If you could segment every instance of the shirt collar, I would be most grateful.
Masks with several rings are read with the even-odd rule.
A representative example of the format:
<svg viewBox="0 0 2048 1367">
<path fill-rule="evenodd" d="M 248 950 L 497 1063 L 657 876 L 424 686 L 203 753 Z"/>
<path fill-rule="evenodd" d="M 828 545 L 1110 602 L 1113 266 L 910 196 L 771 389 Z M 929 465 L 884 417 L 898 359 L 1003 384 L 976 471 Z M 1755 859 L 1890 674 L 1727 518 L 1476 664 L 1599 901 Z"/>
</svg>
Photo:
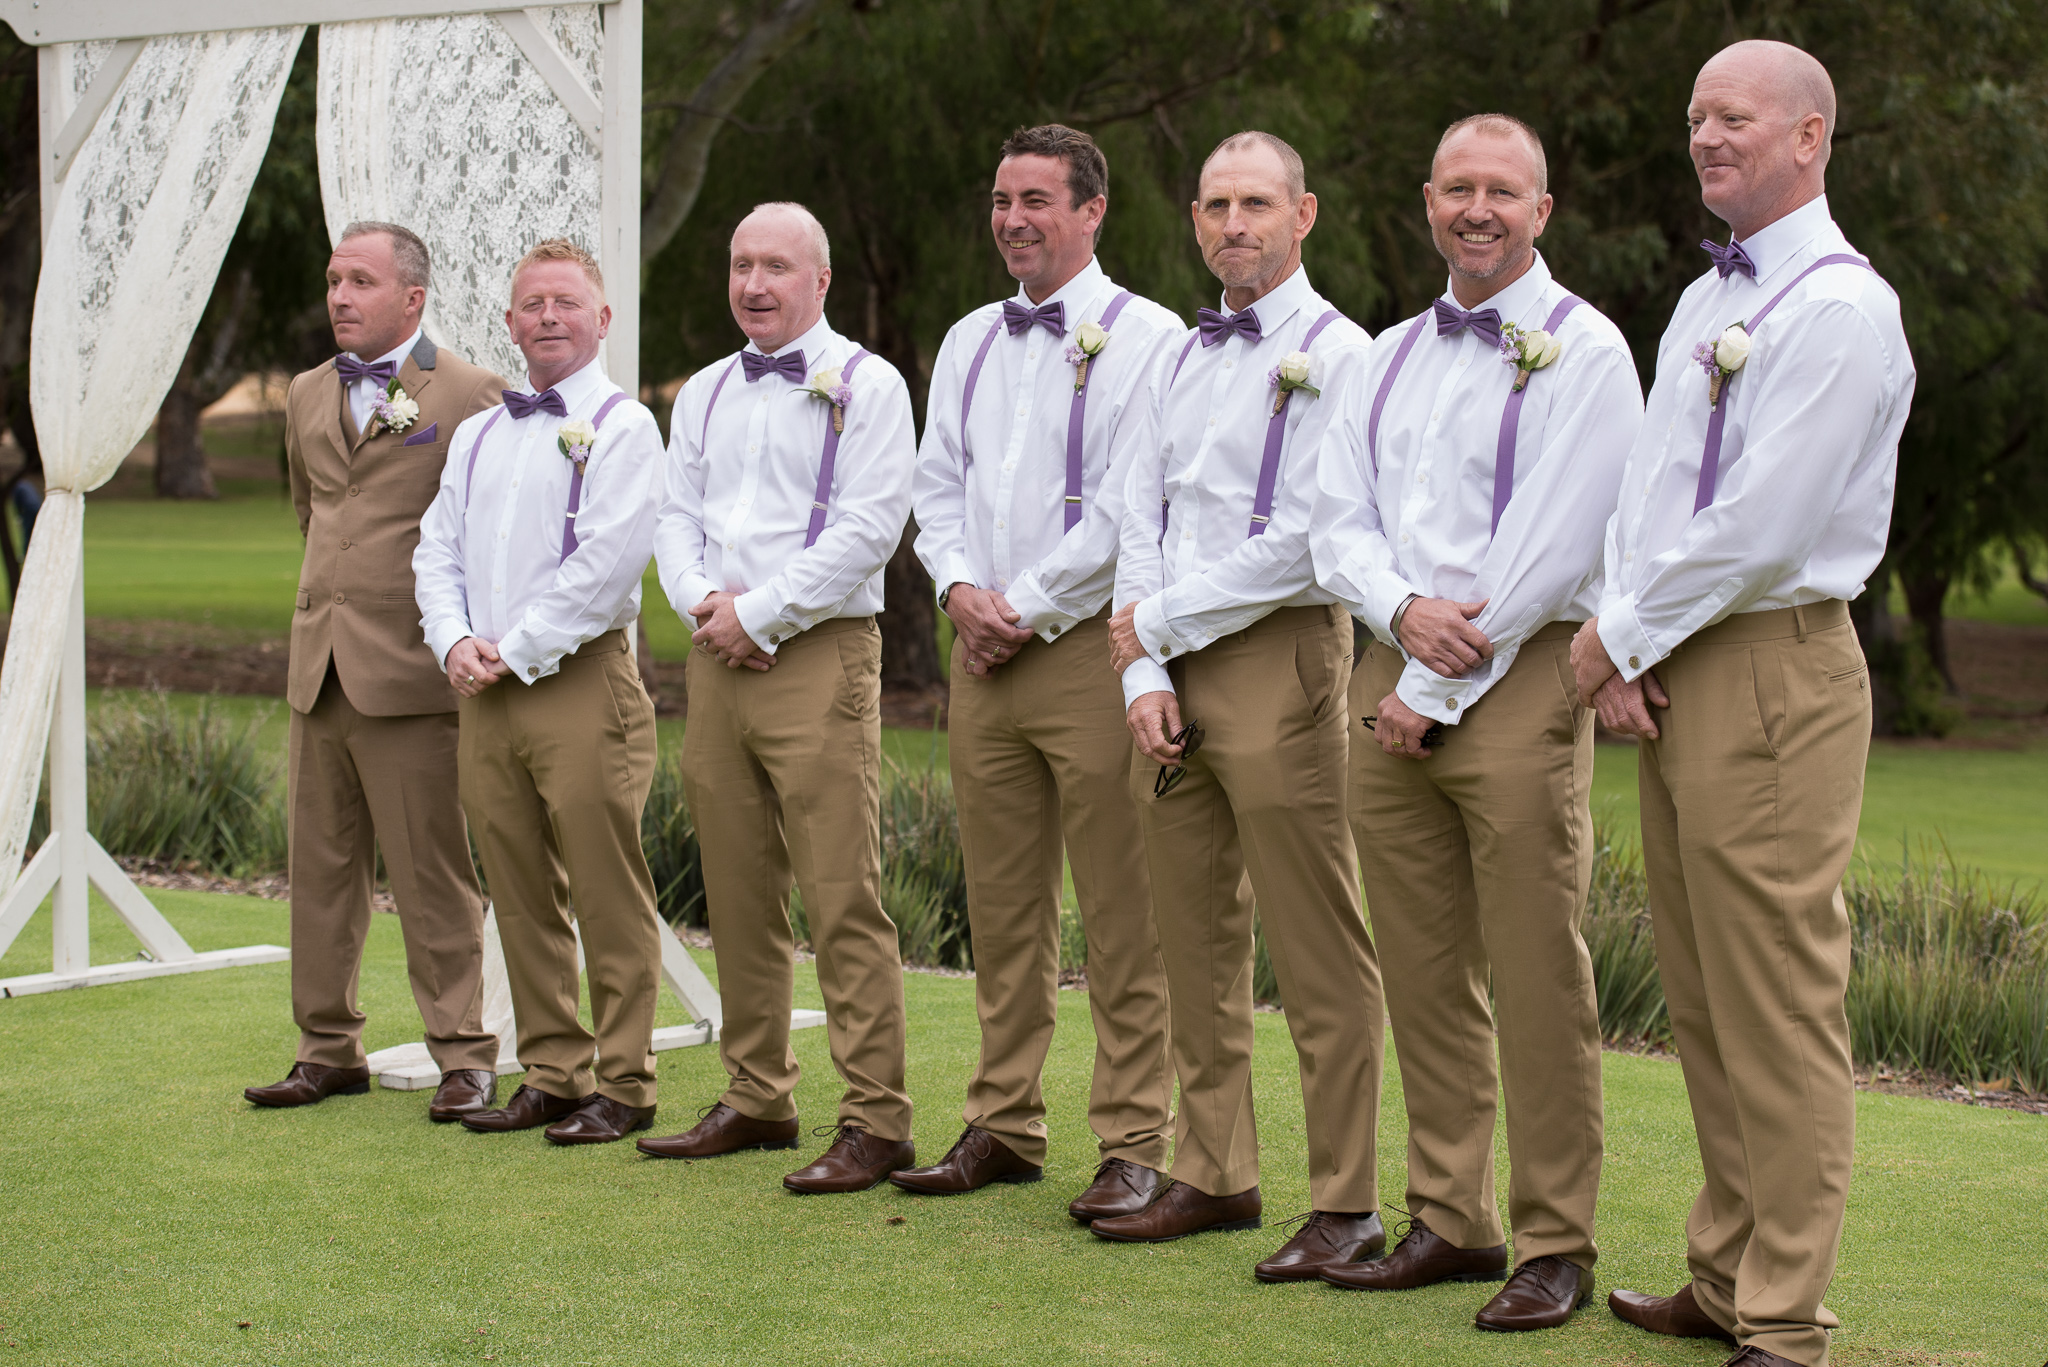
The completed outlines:
<svg viewBox="0 0 2048 1367">
<path fill-rule="evenodd" d="M 821 357 L 837 335 L 822 313 L 810 329 L 772 353 L 763 353 L 758 345 L 750 339 L 742 350 L 778 357 L 800 350 L 805 356 L 807 365 Z"/>
<path fill-rule="evenodd" d="M 1108 278 L 1096 259 L 1091 257 L 1090 263 L 1041 303 L 1034 303 L 1021 284 L 1014 298 L 1020 306 L 1030 309 L 1057 302 L 1062 304 L 1066 332 L 1071 333 L 1081 320 L 1087 307 L 1108 283 Z"/>
<path fill-rule="evenodd" d="M 552 386 L 570 409 L 574 409 L 608 380 L 602 366 L 601 357 L 594 358 L 582 368 Z M 520 381 L 523 392 L 534 394 L 541 392 L 534 388 L 529 374 Z"/>
<path fill-rule="evenodd" d="M 369 363 L 375 365 L 389 360 L 401 369 L 405 360 L 420 341 L 424 328 L 416 328 L 409 338 L 399 346 Z M 357 353 L 349 352 L 347 354 L 362 359 Z"/>
<path fill-rule="evenodd" d="M 1296 313 L 1310 306 L 1317 299 L 1303 263 L 1284 281 L 1248 307 L 1257 314 L 1263 335 L 1270 336 L 1279 326 Z M 1234 316 L 1235 312 L 1224 301 L 1223 310 L 1227 316 Z"/>
<path fill-rule="evenodd" d="M 1824 193 L 1738 242 L 1755 267 L 1755 279 L 1760 284 L 1794 257 L 1833 221 Z"/>
<path fill-rule="evenodd" d="M 1514 322 L 1526 328 L 1539 328 L 1544 320 L 1540 312 L 1542 297 L 1554 280 L 1541 255 L 1538 251 L 1531 266 L 1523 275 L 1478 306 L 1478 310 L 1495 309 L 1504 322 Z M 1449 284 L 1441 296 L 1443 301 L 1463 311 L 1464 307 L 1456 298 Z"/>
</svg>

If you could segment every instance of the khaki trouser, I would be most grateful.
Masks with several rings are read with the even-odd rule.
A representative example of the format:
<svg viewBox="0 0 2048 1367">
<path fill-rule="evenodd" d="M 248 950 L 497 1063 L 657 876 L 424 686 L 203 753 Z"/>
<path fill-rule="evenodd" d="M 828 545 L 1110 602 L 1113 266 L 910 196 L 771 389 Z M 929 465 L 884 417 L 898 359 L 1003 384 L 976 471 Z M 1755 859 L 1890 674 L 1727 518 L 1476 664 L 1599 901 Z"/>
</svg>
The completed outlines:
<svg viewBox="0 0 2048 1367">
<path fill-rule="evenodd" d="M 686 793 L 699 840 L 725 1020 L 718 1045 L 732 1085 L 720 1100 L 744 1114 L 763 1121 L 793 1118 L 798 1065 L 789 1041 L 794 941 L 787 913 L 793 872 L 810 926 L 833 1064 L 846 1084 L 837 1118 L 889 1141 L 911 1138 L 911 1104 L 905 1088 L 905 1011 L 897 930 L 880 905 L 879 630 L 871 617 L 831 619 L 781 644 L 771 671 L 726 668 L 711 651 L 692 651 L 688 665 L 690 713 L 681 762 Z"/>
<path fill-rule="evenodd" d="M 483 910 L 459 801 L 456 770 L 457 720 L 453 713 L 387 717 L 364 716 L 350 704 L 331 666 L 311 713 L 290 713 L 288 784 L 293 1009 L 301 1033 L 298 1060 L 340 1069 L 365 1066 L 356 986 L 368 929 L 377 849 L 382 848 L 405 942 L 408 974 L 430 1054 L 442 1070 L 495 1068 L 499 1042 L 481 1026 Z"/>
<path fill-rule="evenodd" d="M 1350 818 L 1361 852 L 1374 936 L 1381 956 L 1409 1123 L 1407 1207 L 1436 1234 L 1463 1249 L 1491 1248 L 1505 1241 L 1494 1189 L 1494 1134 L 1498 1089 L 1505 1089 L 1515 1263 L 1556 1254 L 1586 1268 L 1595 1262 L 1594 1218 L 1603 1142 L 1598 1010 L 1590 959 L 1580 931 L 1594 854 L 1589 795 L 1593 764 L 1592 712 L 1579 706 L 1568 651 L 1578 622 L 1546 625 L 1522 647 L 1509 669 L 1424 761 L 1387 755 L 1361 723 L 1397 685 L 1405 662 L 1399 651 L 1374 641 L 1352 681 Z"/>
<path fill-rule="evenodd" d="M 640 845 L 640 826 L 656 758 L 653 708 L 620 632 L 612 630 L 561 661 L 558 673 L 529 684 L 507 678 L 461 704 L 461 786 L 497 916 L 518 1029 L 518 1053 L 528 1084 L 553 1096 L 579 1098 L 596 1091 L 634 1108 L 656 1105 L 656 1067 L 651 1045 L 663 928 L 656 911 L 652 878 Z M 580 931 L 595 1034 L 579 1022 L 576 939 Z"/>
<path fill-rule="evenodd" d="M 1088 950 L 1087 976 L 1096 1047 L 1088 1116 L 1101 1154 L 1160 1170 L 1165 1165 L 1171 1102 L 1167 995 L 1136 808 L 1129 791 L 1129 738 L 1120 685 L 1110 664 L 1106 611 L 1050 643 L 1035 637 L 987 678 L 967 675 L 959 641 L 953 649 L 949 725 L 951 765 L 968 880 L 982 1051 L 967 1092 L 964 1119 L 997 1135 L 1026 1162 L 1043 1165 L 1047 1149 L 1042 1073 L 1054 1029 L 1059 961 L 1063 850 L 1072 867 Z"/>
<path fill-rule="evenodd" d="M 1258 1184 L 1258 1152 L 1251 1087 L 1254 894 L 1300 1064 L 1313 1208 L 1336 1213 L 1377 1209 L 1376 1138 L 1385 1020 L 1378 962 L 1361 913 L 1353 839 L 1345 818 L 1347 751 L 1345 692 L 1350 672 L 1351 632 L 1337 607 L 1285 608 L 1172 664 L 1182 718 L 1201 724 L 1207 736 L 1179 785 L 1162 799 L 1152 795 L 1158 766 L 1134 751 L 1131 779 L 1143 826 L 1161 946 L 1171 994 L 1173 1059 L 1180 1086 L 1172 1176 L 1213 1197 L 1239 1193 Z"/>
<path fill-rule="evenodd" d="M 1688 1260 L 1699 1305 L 1740 1340 L 1810 1367 L 1824 1367 L 1835 1317 L 1821 1302 L 1836 1265 L 1852 1162 L 1854 1091 L 1845 1003 L 1851 931 L 1840 884 L 1856 839 L 1871 723 L 1867 668 L 1843 602 L 1832 600 L 1804 607 L 1735 615 L 1694 635 L 1656 668 L 1672 705 L 1655 715 L 1661 738 L 1642 744 L 1640 771 L 1643 834 L 1660 971 L 1685 1076 L 1706 1176 L 1688 1221 Z"/>
</svg>

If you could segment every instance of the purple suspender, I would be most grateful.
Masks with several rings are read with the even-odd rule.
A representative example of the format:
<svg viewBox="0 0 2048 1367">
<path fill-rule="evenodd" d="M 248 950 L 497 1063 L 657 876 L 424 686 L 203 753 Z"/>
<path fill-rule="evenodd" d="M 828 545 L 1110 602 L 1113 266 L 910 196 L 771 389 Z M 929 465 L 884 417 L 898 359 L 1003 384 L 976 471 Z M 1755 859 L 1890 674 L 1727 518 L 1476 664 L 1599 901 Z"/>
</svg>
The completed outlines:
<svg viewBox="0 0 2048 1367">
<path fill-rule="evenodd" d="M 1191 331 L 1169 379 L 1168 390 L 1170 391 L 1199 337 L 1199 331 Z M 1160 523 L 1160 535 L 1162 542 L 1166 531 L 1170 513 L 1170 501 L 1162 496 Z"/>
<path fill-rule="evenodd" d="M 966 451 L 967 433 L 967 420 L 978 379 L 987 355 L 1004 324 L 1003 316 L 999 313 L 974 356 L 967 376 L 962 399 L 959 431 L 963 457 L 963 469 L 969 458 Z"/>
<path fill-rule="evenodd" d="M 839 426 L 828 418 L 817 483 L 805 541 L 806 550 L 814 545 L 823 531 L 832 488 L 840 437 Z M 871 352 L 859 348 L 841 369 L 841 384 L 850 388 L 855 369 Z"/>
<path fill-rule="evenodd" d="M 1256 493 L 1247 538 L 1263 535 L 1270 521 L 1285 428 L 1285 414 L 1292 394 L 1291 390 L 1282 394 L 1268 423 Z M 1339 311 L 1332 309 L 1323 314 L 1309 329 L 1300 347 L 1301 352 L 1308 352 L 1321 332 L 1330 324 L 1343 316 Z"/>
<path fill-rule="evenodd" d="M 700 435 L 700 456 L 708 443 L 708 428 L 716 401 L 730 376 L 740 363 L 737 354 L 719 378 L 708 401 Z"/>
<path fill-rule="evenodd" d="M 1505 405 L 1497 444 L 1491 519 L 1491 530 L 1496 532 L 1513 492 L 1519 417 L 1527 391 L 1526 385 L 1520 389 L 1511 389 Z M 1584 301 L 1569 295 L 1552 310 L 1542 328 L 1554 336 L 1563 319 Z"/>
<path fill-rule="evenodd" d="M 466 468 L 466 479 L 463 506 L 466 513 L 473 487 L 474 472 L 483 439 L 506 410 L 502 404 L 492 411 L 474 444 Z"/>
<path fill-rule="evenodd" d="M 565 560 L 576 550 L 579 543 L 574 524 L 580 507 L 580 497 L 588 458 L 583 462 L 572 462 L 574 468 L 568 496 L 562 543 L 561 559 Z M 597 412 L 592 421 L 593 434 L 600 430 L 610 411 L 627 396 L 620 391 L 607 399 Z M 595 441 L 593 435 L 593 455 Z"/>
<path fill-rule="evenodd" d="M 1693 512 L 1695 516 L 1714 500 L 1717 485 L 1725 419 L 1730 403 L 1730 390 L 1738 372 L 1724 379 L 1718 404 L 1713 407 L 1708 424 Z M 1744 326 L 1744 330 L 1752 335 L 1770 313 L 1794 287 L 1815 271 L 1833 264 L 1852 264 L 1874 272 L 1874 267 L 1860 257 L 1846 254 L 1831 254 L 1813 262 L 1773 297 Z"/>
<path fill-rule="evenodd" d="M 1415 321 L 1403 338 L 1375 396 L 1370 412 L 1368 428 L 1368 453 L 1374 475 L 1378 472 L 1376 443 L 1377 431 L 1382 413 L 1398 374 L 1432 315 L 1426 310 Z"/>
<path fill-rule="evenodd" d="M 1083 428 L 1088 386 L 1093 377 L 1094 366 L 1090 364 L 1071 400 L 1066 452 L 1066 483 L 1064 503 L 1064 530 L 1072 530 L 1082 519 L 1083 459 Z M 1129 291 L 1123 291 L 1114 297 L 1099 320 L 1099 326 L 1107 332 L 1133 294 Z M 964 444 L 965 434 L 963 425 L 962 438 Z"/>
</svg>

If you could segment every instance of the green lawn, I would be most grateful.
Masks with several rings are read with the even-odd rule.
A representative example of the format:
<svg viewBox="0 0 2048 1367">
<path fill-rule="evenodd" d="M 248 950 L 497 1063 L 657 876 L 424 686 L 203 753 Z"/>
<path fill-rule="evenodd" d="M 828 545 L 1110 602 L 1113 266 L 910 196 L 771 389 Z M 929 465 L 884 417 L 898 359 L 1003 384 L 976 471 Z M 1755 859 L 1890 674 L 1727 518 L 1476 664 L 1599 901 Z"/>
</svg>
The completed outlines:
<svg viewBox="0 0 2048 1367">
<path fill-rule="evenodd" d="M 1726 1355 L 1712 1344 L 1655 1339 L 1590 1308 L 1559 1332 L 1522 1337 L 1479 1334 L 1468 1322 L 1489 1288 L 1456 1285 L 1388 1297 L 1253 1283 L 1248 1267 L 1283 1237 L 1273 1228 L 1148 1247 L 1104 1245 L 1065 1219 L 1062 1206 L 1093 1169 L 1083 1116 L 1091 1042 L 1084 997 L 1065 992 L 1047 1083 L 1054 1146 L 1046 1182 L 950 1200 L 911 1198 L 887 1188 L 852 1197 L 792 1198 L 777 1183 L 798 1155 L 752 1154 L 693 1164 L 643 1161 L 626 1145 L 557 1151 L 534 1135 L 481 1136 L 425 1122 L 426 1094 L 377 1091 L 299 1111 L 256 1111 L 239 1088 L 280 1075 L 292 1052 L 285 964 L 0 1002 L 0 1100 L 11 1119 L 0 1142 L 0 1359 L 37 1363 L 893 1363 L 905 1361 L 1460 1363 L 1715 1364 Z M 2047 1125 L 2037 1117 L 1867 1095 L 1859 1100 L 1858 1168 L 1832 1307 L 1841 1317 L 1839 1364 L 2037 1363 L 2048 1349 Z M 1609 1055 L 1599 1285 L 1669 1290 L 1684 1279 L 1681 1220 L 1699 1174 L 1679 1071 L 1671 1062 Z M 951 1140 L 976 1042 L 970 983 L 914 974 L 909 981 L 911 1069 L 921 1155 L 935 1157 Z M 1260 1015 L 1257 1067 L 1271 1219 L 1307 1205 L 1299 1093 L 1282 1016 Z M 199 894 L 159 894 L 160 903 L 199 949 L 285 939 L 282 905 Z M 362 983 L 372 1048 L 418 1037 L 394 917 L 376 917 Z M 722 1086 L 713 1049 L 663 1053 L 661 1133 L 682 1127 Z M 797 1034 L 805 1121 L 829 1122 L 836 1090 L 820 1029 Z M 1403 1117 L 1392 1070 L 1380 1120 L 1383 1194 L 1400 1199 Z M 40 968 L 48 929 L 38 916 L 0 971 Z M 101 907 L 95 957 L 125 958 L 133 949 Z M 812 969 L 799 968 L 798 1004 L 819 1005 Z"/>
</svg>

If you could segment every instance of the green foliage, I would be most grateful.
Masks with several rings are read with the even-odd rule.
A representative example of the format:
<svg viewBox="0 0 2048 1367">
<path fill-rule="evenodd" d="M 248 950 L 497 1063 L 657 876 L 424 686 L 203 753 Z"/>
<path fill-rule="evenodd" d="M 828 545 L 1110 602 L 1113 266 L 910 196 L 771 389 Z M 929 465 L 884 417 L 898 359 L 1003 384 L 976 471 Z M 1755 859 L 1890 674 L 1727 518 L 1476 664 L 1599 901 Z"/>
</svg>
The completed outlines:
<svg viewBox="0 0 2048 1367">
<path fill-rule="evenodd" d="M 706 921 L 705 894 L 697 836 L 684 793 L 679 749 L 669 749 L 660 754 L 641 822 L 641 844 L 653 878 L 658 912 L 670 923 L 703 927 Z"/>
<path fill-rule="evenodd" d="M 1595 824 L 1595 854 L 1587 909 L 1581 928 L 1592 960 L 1602 1037 L 1617 1044 L 1668 1047 L 1672 1039 L 1649 913 L 1647 881 L 1636 842 L 1617 828 L 1610 815 L 1603 812 Z"/>
<path fill-rule="evenodd" d="M 1874 638 L 1864 642 L 1870 673 L 1885 685 L 1879 694 L 1883 701 L 1882 715 L 1874 720 L 1878 734 L 1905 737 L 1944 737 L 1962 723 L 1963 712 L 1953 704 L 1927 649 L 1925 628 L 1915 623 L 1905 634 Z"/>
<path fill-rule="evenodd" d="M 89 724 L 87 748 L 89 826 L 108 852 L 237 876 L 276 872 L 286 865 L 286 819 L 277 764 L 260 743 L 261 716 L 238 726 L 202 699 L 195 711 L 175 710 L 162 692 L 104 704 Z M 38 843 L 48 830 L 47 792 L 30 838 Z"/>
</svg>

